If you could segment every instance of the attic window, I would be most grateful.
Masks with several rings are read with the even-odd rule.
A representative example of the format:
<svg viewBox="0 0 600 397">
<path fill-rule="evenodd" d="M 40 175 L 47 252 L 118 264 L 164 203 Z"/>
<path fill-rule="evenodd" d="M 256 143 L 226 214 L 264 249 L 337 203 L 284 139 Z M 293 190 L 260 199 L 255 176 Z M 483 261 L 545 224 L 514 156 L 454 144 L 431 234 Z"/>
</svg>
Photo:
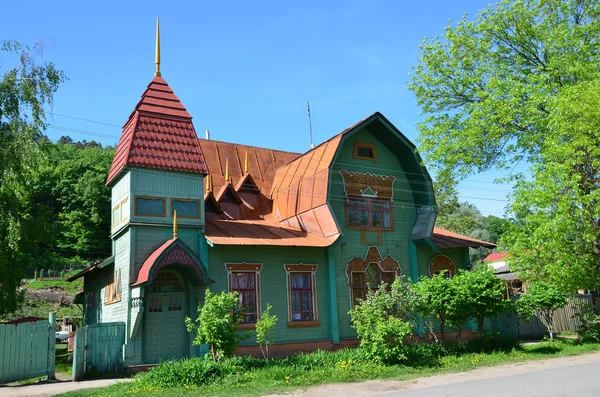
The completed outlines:
<svg viewBox="0 0 600 397">
<path fill-rule="evenodd" d="M 354 142 L 354 153 L 353 157 L 356 159 L 361 159 L 365 160 L 378 161 L 378 158 L 375 146 L 376 145 L 368 143 L 360 142 Z"/>
</svg>

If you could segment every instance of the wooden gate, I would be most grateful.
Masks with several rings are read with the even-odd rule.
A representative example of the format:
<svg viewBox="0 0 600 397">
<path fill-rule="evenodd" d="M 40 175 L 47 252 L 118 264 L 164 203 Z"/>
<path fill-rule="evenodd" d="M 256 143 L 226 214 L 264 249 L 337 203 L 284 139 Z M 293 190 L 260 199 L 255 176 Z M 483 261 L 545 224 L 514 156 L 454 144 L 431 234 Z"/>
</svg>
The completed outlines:
<svg viewBox="0 0 600 397">
<path fill-rule="evenodd" d="M 90 375 L 95 376 L 107 373 L 115 373 L 119 371 L 123 368 L 123 347 L 125 340 L 125 323 L 121 322 L 115 322 L 111 323 L 102 323 L 89 325 L 79 328 L 76 333 L 75 341 L 73 365 L 73 380 L 80 380 L 86 375 Z"/>
<path fill-rule="evenodd" d="M 44 320 L 33 322 L 25 322 L 14 325 L 10 324 L 0 326 L 0 384 L 42 376 L 46 376 L 50 379 L 54 379 L 55 339 L 55 318 L 51 314 L 50 321 Z"/>
</svg>

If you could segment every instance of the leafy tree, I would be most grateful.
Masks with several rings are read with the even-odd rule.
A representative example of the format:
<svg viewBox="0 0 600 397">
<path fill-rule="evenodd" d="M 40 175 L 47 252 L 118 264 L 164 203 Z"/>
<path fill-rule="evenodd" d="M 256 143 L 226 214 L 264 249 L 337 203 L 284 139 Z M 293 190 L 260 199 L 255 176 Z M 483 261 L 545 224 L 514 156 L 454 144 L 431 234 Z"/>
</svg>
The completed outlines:
<svg viewBox="0 0 600 397">
<path fill-rule="evenodd" d="M 528 318 L 535 315 L 537 310 L 541 315 L 541 320 L 548 329 L 551 341 L 554 339 L 553 322 L 554 312 L 567 304 L 568 300 L 566 293 L 557 286 L 544 282 L 537 282 L 530 285 L 526 294 L 521 295 L 517 303 L 517 311 L 520 315 Z"/>
<path fill-rule="evenodd" d="M 188 332 L 193 332 L 196 334 L 193 341 L 194 345 L 208 344 L 211 357 L 214 362 L 220 361 L 224 358 L 232 356 L 236 346 L 239 340 L 247 336 L 238 334 L 239 323 L 243 320 L 243 312 L 239 306 L 239 297 L 237 292 L 213 294 L 208 289 L 206 291 L 204 304 L 198 307 L 198 317 L 195 322 L 187 316 L 185 320 Z"/>
<path fill-rule="evenodd" d="M 403 346 L 404 340 L 414 331 L 417 310 L 420 305 L 418 296 L 415 292 L 411 284 L 400 278 L 387 288 L 384 283 L 377 291 L 368 290 L 367 299 L 354 307 L 349 313 L 352 318 L 352 325 L 356 330 L 361 341 L 360 345 L 368 358 L 382 362 L 391 363 L 396 362 L 405 358 Z"/>
<path fill-rule="evenodd" d="M 493 243 L 498 244 L 501 238 L 509 229 L 511 225 L 511 221 L 507 219 L 490 215 L 485 218 L 486 229 L 489 233 L 489 241 Z"/>
<path fill-rule="evenodd" d="M 458 315 L 476 319 L 479 335 L 483 335 L 485 318 L 490 317 L 494 317 L 506 309 L 508 304 L 503 295 L 504 289 L 504 285 L 503 281 L 495 277 L 493 270 L 486 267 L 480 267 L 472 271 L 459 271 L 453 279 L 453 283 L 456 290 L 456 300 L 454 309 Z"/>
<path fill-rule="evenodd" d="M 256 323 L 256 339 L 259 344 L 264 358 L 268 359 L 270 354 L 269 346 L 275 343 L 275 327 L 278 319 L 276 315 L 272 315 L 270 311 L 272 307 L 270 304 L 267 304 L 266 309 L 262 314 L 260 319 Z"/>
<path fill-rule="evenodd" d="M 561 89 L 550 105 L 551 112 L 549 133 L 542 147 L 541 160 L 532 167 L 533 179 L 520 181 L 514 194 L 512 208 L 519 223 L 514 225 L 503 237 L 502 242 L 510 247 L 511 267 L 528 281 L 547 281 L 567 291 L 573 292 L 581 288 L 595 290 L 600 286 L 600 192 L 600 78 Z"/>
<path fill-rule="evenodd" d="M 415 284 L 415 290 L 421 298 L 421 308 L 420 312 L 426 317 L 433 316 L 440 321 L 440 329 L 441 339 L 445 341 L 445 330 L 448 319 L 452 317 L 452 308 L 456 293 L 451 279 L 444 276 L 444 274 L 438 274 L 431 277 L 422 277 L 419 283 Z"/>
<path fill-rule="evenodd" d="M 17 60 L 15 67 L 4 69 L 8 61 L 0 62 L 2 77 L 0 81 L 0 317 L 18 309 L 23 295 L 18 291 L 23 273 L 24 265 L 23 253 L 27 251 L 27 229 L 22 226 L 29 217 L 25 203 L 30 202 L 28 182 L 32 171 L 40 157 L 38 142 L 42 140 L 42 134 L 45 127 L 45 106 L 52 103 L 53 95 L 65 78 L 63 72 L 59 70 L 51 63 L 37 64 L 34 59 L 36 51 L 42 50 L 40 45 L 31 48 L 16 41 L 3 41 L 0 46 L 0 54 L 14 55 Z"/>
</svg>

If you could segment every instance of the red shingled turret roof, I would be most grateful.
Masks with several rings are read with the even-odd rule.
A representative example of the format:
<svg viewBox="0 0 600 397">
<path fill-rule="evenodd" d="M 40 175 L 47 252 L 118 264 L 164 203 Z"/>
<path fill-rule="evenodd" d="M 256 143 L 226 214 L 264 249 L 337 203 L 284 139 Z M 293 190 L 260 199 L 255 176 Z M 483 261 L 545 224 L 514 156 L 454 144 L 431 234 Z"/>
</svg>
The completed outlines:
<svg viewBox="0 0 600 397">
<path fill-rule="evenodd" d="M 162 77 L 156 76 L 151 82 L 124 126 L 121 138 L 118 144 L 106 184 L 109 185 L 125 167 L 140 167 L 201 174 L 208 174 L 208 169 L 192 121 L 192 117 L 166 82 Z"/>
</svg>

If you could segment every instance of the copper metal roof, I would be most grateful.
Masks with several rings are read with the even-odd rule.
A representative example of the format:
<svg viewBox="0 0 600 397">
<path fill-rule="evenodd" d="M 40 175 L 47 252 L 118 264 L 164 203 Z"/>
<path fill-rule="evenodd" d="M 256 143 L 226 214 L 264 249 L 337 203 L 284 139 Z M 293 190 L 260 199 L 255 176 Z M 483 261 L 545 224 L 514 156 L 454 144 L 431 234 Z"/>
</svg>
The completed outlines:
<svg viewBox="0 0 600 397">
<path fill-rule="evenodd" d="M 469 247 L 474 248 L 478 247 L 495 248 L 496 244 L 472 238 L 452 232 L 436 227 L 434 227 L 433 233 L 431 238 L 438 248 L 452 248 Z"/>
</svg>

